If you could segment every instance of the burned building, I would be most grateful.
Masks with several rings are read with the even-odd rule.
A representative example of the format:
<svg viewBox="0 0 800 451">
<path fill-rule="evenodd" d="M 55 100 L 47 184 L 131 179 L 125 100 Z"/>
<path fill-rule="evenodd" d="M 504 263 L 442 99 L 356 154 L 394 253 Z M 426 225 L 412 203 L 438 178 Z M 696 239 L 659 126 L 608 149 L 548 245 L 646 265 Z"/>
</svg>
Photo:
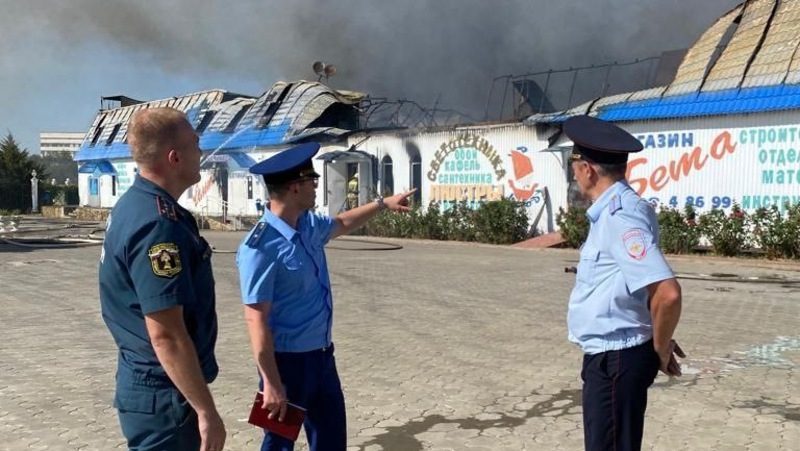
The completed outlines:
<svg viewBox="0 0 800 451">
<path fill-rule="evenodd" d="M 366 97 L 359 93 L 336 91 L 318 82 L 277 83 L 269 92 L 258 98 L 213 91 L 100 111 L 76 159 L 81 162 L 81 202 L 109 208 L 130 183 L 135 169 L 125 142 L 125 128 L 133 111 L 151 106 L 173 106 L 186 112 L 199 134 L 204 155 L 203 180 L 182 196 L 181 203 L 193 211 L 255 215 L 254 199 L 265 195 L 262 184 L 247 173 L 248 166 L 302 140 L 320 141 L 324 147 L 314 163 L 323 177 L 318 195 L 318 209 L 333 215 L 348 207 L 348 190 L 361 204 L 379 196 L 417 187 L 417 201 L 424 206 L 435 201 L 445 209 L 459 201 L 475 206 L 494 199 L 511 197 L 526 204 L 533 229 L 543 232 L 554 231 L 557 211 L 571 205 L 570 143 L 561 133 L 561 123 L 572 115 L 587 114 L 617 123 L 642 140 L 645 150 L 629 160 L 628 177 L 632 187 L 655 204 L 681 208 L 688 204 L 698 209 L 729 208 L 736 202 L 746 209 L 800 202 L 800 79 L 800 34 L 800 0 L 751 0 L 722 15 L 686 52 L 677 52 L 670 57 L 679 62 L 672 78 L 660 73 L 654 79 L 665 84 L 637 91 L 599 97 L 566 110 L 554 111 L 540 87 L 527 84 L 517 86 L 531 110 L 538 112 L 524 119 L 499 123 L 408 128 L 367 128 L 359 120 L 359 107 Z"/>
</svg>

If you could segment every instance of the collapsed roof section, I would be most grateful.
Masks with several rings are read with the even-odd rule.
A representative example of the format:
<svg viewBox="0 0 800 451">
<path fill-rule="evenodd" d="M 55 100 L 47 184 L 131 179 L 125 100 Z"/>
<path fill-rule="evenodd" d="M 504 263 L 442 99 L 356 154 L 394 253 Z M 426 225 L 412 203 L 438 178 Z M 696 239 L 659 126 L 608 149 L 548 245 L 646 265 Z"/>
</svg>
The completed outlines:
<svg viewBox="0 0 800 451">
<path fill-rule="evenodd" d="M 234 152 L 282 145 L 313 138 L 322 141 L 341 136 L 358 127 L 358 103 L 365 98 L 365 94 L 348 91 L 336 91 L 321 83 L 304 81 L 275 83 L 269 91 L 259 97 L 246 96 L 221 90 L 210 90 L 167 99 L 140 103 L 99 111 L 75 159 L 79 161 L 131 157 L 127 141 L 127 127 L 133 114 L 142 109 L 161 107 L 172 107 L 184 112 L 200 137 L 200 148 L 205 151 L 217 150 Z"/>
<path fill-rule="evenodd" d="M 669 85 L 625 94 L 600 98 L 565 111 L 530 116 L 526 121 L 534 123 L 557 123 L 577 114 L 588 114 L 612 121 L 642 120 L 752 113 L 800 108 L 800 33 L 800 0 L 748 0 L 725 14 L 706 30 L 686 54 L 673 80 Z"/>
</svg>

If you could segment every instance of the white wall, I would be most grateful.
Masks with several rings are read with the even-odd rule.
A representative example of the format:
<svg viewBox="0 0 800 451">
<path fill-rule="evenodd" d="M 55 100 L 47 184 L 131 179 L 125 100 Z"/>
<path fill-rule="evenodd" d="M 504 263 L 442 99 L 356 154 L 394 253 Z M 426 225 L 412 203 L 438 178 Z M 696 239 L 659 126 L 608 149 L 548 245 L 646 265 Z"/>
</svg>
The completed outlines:
<svg viewBox="0 0 800 451">
<path fill-rule="evenodd" d="M 782 208 L 785 202 L 800 203 L 800 126 L 800 110 L 749 115 L 623 123 L 619 124 L 643 141 L 645 150 L 629 159 L 629 181 L 642 195 L 657 204 L 670 205 L 681 208 L 689 202 L 702 211 L 717 207 L 728 208 L 734 201 L 750 211 L 762 206 L 777 205 Z"/>
<path fill-rule="evenodd" d="M 266 201 L 266 190 L 261 176 L 251 174 L 245 171 L 234 171 L 229 174 L 229 183 L 228 194 L 230 209 L 229 214 L 238 215 L 257 216 L 256 199 L 261 199 L 262 203 Z M 248 178 L 252 184 L 252 198 L 248 200 Z"/>
<path fill-rule="evenodd" d="M 477 207 L 481 201 L 496 199 L 501 197 L 517 199 L 526 203 L 532 221 L 546 204 L 543 193 L 547 187 L 550 205 L 543 213 L 538 225 L 540 231 L 548 232 L 555 229 L 555 216 L 559 207 L 566 206 L 567 194 L 567 182 L 561 153 L 541 152 L 547 148 L 547 140 L 537 134 L 535 127 L 522 124 L 506 124 L 497 126 L 466 127 L 453 130 L 428 132 L 397 132 L 376 134 L 359 144 L 357 148 L 376 156 L 380 175 L 380 161 L 387 155 L 392 158 L 394 175 L 394 192 L 398 193 L 412 188 L 411 158 L 417 151 L 421 158 L 422 179 L 420 189 L 422 205 L 427 205 L 432 201 L 438 201 L 445 208 L 465 198 Z M 350 137 L 352 144 L 364 140 L 364 135 Z"/>
<path fill-rule="evenodd" d="M 90 201 L 89 196 L 89 180 L 90 174 L 78 173 L 78 178 L 79 204 L 82 206 L 88 206 Z"/>
<path fill-rule="evenodd" d="M 100 206 L 104 208 L 112 208 L 115 204 L 119 196 L 117 191 L 114 190 L 114 176 L 105 174 L 99 177 Z"/>
</svg>

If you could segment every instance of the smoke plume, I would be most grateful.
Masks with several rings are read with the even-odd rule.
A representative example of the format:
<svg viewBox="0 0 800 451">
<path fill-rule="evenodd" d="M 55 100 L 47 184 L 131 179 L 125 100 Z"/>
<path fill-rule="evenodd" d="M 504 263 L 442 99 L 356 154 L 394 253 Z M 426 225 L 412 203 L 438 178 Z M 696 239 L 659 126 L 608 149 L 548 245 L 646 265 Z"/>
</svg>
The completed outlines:
<svg viewBox="0 0 800 451">
<path fill-rule="evenodd" d="M 275 80 L 317 79 L 310 67 L 316 59 L 337 65 L 338 73 L 328 81 L 333 87 L 366 92 L 374 96 L 413 99 L 424 105 L 457 108 L 479 119 L 483 114 L 491 81 L 499 75 L 635 59 L 659 55 L 661 51 L 689 47 L 713 22 L 740 1 L 736 0 L 557 0 L 414 0 L 410 1 L 370 0 L 213 1 L 207 0 L 139 1 L 106 0 L 28 1 L 2 0 L 0 27 L 10 39 L 3 39 L 0 48 L 47 43 L 53 52 L 69 48 L 110 46 L 124 56 L 144 65 L 152 65 L 177 76 L 204 74 L 211 87 L 231 88 L 214 83 L 214 79 L 235 77 L 260 84 L 266 90 Z M 0 54 L 0 68 L 9 63 Z"/>
</svg>

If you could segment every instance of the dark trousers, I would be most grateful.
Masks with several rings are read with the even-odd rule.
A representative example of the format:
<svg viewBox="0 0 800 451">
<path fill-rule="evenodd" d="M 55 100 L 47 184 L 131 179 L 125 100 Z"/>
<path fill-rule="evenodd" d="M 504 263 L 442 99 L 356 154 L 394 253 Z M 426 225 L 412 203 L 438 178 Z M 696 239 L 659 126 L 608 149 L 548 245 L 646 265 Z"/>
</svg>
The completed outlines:
<svg viewBox="0 0 800 451">
<path fill-rule="evenodd" d="M 114 406 L 118 409 L 119 421 L 129 449 L 133 451 L 197 451 L 200 447 L 200 439 L 197 414 L 182 395 L 175 387 L 160 385 L 142 385 L 134 383 L 126 377 L 118 375 L 118 380 Z"/>
<path fill-rule="evenodd" d="M 581 376 L 584 382 L 582 395 L 585 450 L 590 451 L 632 451 L 641 449 L 648 388 L 654 381 L 660 366 L 659 358 L 653 347 L 652 340 L 641 345 L 626 349 L 584 356 Z"/>
<path fill-rule="evenodd" d="M 306 409 L 306 417 L 304 427 L 309 445 L 311 451 L 345 451 L 347 435 L 344 398 L 335 364 L 332 346 L 324 349 L 299 353 L 275 353 L 278 369 L 289 401 Z M 281 437 L 265 431 L 265 437 L 261 447 L 261 451 L 290 451 L 294 449 L 294 443 Z"/>
</svg>

